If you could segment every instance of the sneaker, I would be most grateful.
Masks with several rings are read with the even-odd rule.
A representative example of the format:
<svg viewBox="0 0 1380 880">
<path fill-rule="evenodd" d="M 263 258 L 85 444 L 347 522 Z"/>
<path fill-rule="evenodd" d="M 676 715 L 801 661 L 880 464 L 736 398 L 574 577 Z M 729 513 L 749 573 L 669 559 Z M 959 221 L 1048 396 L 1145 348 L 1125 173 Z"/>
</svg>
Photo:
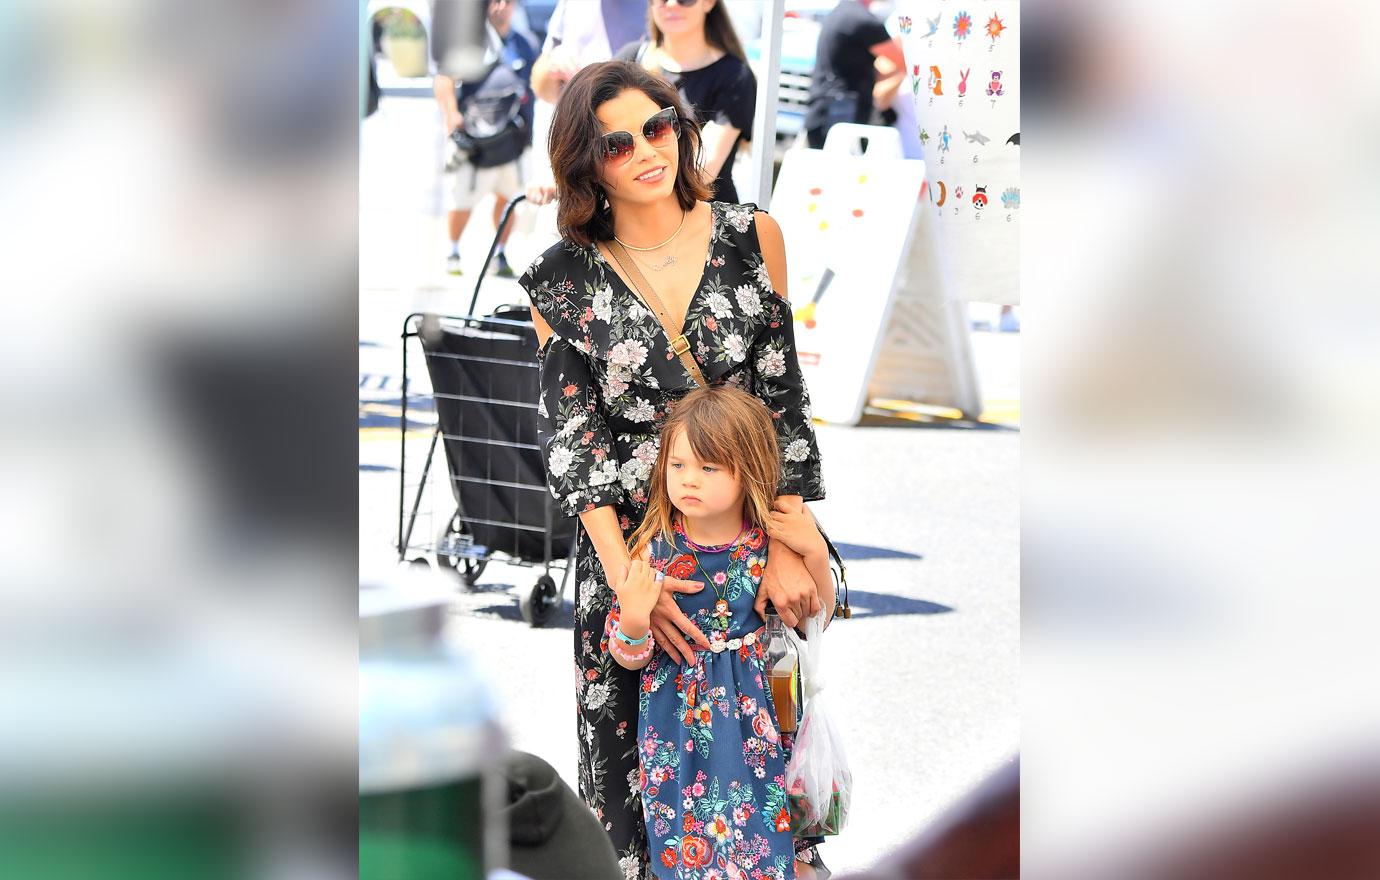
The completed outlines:
<svg viewBox="0 0 1380 880">
<path fill-rule="evenodd" d="M 446 269 L 449 275 L 462 275 L 460 256 L 454 252 L 446 259 Z"/>
<path fill-rule="evenodd" d="M 496 263 L 495 276 L 502 278 L 516 278 L 515 274 L 513 270 L 510 266 L 503 251 L 495 255 Z"/>
</svg>

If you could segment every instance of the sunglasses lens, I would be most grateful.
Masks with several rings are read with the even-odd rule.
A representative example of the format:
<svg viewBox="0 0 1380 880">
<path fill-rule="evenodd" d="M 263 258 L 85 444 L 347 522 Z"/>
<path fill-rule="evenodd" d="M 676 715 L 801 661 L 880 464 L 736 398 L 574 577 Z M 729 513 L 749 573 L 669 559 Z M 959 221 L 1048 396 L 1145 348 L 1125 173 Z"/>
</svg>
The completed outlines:
<svg viewBox="0 0 1380 880">
<path fill-rule="evenodd" d="M 620 131 L 605 135 L 603 141 L 605 162 L 615 162 L 626 161 L 632 154 L 634 147 L 634 141 L 632 135 L 627 132 Z"/>
<path fill-rule="evenodd" d="M 673 138 L 679 136 L 679 127 L 678 122 L 672 114 L 658 114 L 646 122 L 643 128 L 643 134 L 647 141 L 655 147 L 662 147 Z"/>
</svg>

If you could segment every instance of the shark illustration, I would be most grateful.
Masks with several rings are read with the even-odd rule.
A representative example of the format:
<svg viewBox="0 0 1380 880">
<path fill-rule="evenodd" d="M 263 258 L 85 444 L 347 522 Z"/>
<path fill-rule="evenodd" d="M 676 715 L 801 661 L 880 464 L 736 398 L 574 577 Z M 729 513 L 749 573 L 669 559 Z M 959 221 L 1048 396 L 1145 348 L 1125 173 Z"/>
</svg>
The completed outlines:
<svg viewBox="0 0 1380 880">
<path fill-rule="evenodd" d="M 976 143 L 980 145 L 986 145 L 990 140 L 987 136 L 983 135 L 980 131 L 970 134 L 965 131 L 962 133 L 968 143 Z"/>
<path fill-rule="evenodd" d="M 926 18 L 926 22 L 929 28 L 928 32 L 921 36 L 924 38 L 934 36 L 937 32 L 941 16 L 937 16 L 932 20 Z"/>
</svg>

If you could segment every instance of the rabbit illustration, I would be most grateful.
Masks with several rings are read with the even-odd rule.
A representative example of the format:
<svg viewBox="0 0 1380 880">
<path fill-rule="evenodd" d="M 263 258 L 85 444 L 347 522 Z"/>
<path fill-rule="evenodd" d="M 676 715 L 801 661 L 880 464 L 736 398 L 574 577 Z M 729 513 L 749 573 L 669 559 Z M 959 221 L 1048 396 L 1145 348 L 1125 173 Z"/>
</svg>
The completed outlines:
<svg viewBox="0 0 1380 880">
<path fill-rule="evenodd" d="M 960 72 L 961 81 L 958 87 L 958 96 L 961 98 L 966 95 L 967 85 L 967 81 L 971 68 Z"/>
</svg>

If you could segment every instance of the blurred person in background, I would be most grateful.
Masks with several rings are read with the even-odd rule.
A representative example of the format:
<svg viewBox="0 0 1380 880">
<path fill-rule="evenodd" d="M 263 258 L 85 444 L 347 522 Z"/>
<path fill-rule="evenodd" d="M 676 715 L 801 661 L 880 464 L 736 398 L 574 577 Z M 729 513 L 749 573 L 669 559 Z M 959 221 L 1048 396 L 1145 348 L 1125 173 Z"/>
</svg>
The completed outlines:
<svg viewBox="0 0 1380 880">
<path fill-rule="evenodd" d="M 496 229 L 509 199 L 523 188 L 522 164 L 532 141 L 534 101 L 530 81 L 536 52 L 524 36 L 511 27 L 517 0 L 488 0 L 488 21 L 493 33 L 489 34 L 498 58 L 484 79 L 460 84 L 443 74 L 434 75 L 433 90 L 441 110 L 447 136 L 454 140 L 459 132 L 463 141 L 494 137 L 495 130 L 502 131 L 507 145 L 498 149 L 516 153 L 513 159 L 495 165 L 465 153 L 458 143 L 446 170 L 451 197 L 447 220 L 451 250 L 446 263 L 449 274 L 462 274 L 458 243 L 476 205 L 488 195 L 495 195 L 493 218 Z M 496 276 L 514 278 L 503 249 L 511 229 L 511 224 L 501 234 L 495 254 Z"/>
<path fill-rule="evenodd" d="M 706 176 L 712 180 L 713 199 L 737 204 L 739 198 L 731 174 L 737 150 L 751 131 L 755 115 L 756 83 L 730 17 L 719 0 L 651 0 L 647 18 L 648 38 L 626 45 L 615 55 L 616 60 L 634 61 L 674 85 L 701 127 L 703 148 L 701 159 Z"/>
<path fill-rule="evenodd" d="M 639 41 L 646 36 L 648 0 L 561 0 L 550 18 L 546 40 L 533 70 L 532 82 L 535 95 L 547 106 L 556 105 L 566 83 L 584 66 L 612 59 L 615 51 L 631 42 Z M 557 196 L 553 177 L 549 168 L 543 178 L 529 185 L 527 192 L 528 200 L 536 205 L 548 204 Z"/>
<path fill-rule="evenodd" d="M 804 123 L 808 146 L 813 149 L 822 148 L 829 128 L 840 122 L 867 124 L 873 120 L 874 111 L 884 112 L 883 124 L 892 124 L 890 108 L 905 76 L 905 64 L 900 45 L 889 34 L 882 20 L 868 11 L 869 0 L 842 0 L 823 21 L 817 45 L 815 69 L 812 73 L 808 106 Z"/>
<path fill-rule="evenodd" d="M 618 48 L 643 38 L 646 32 L 647 0 L 561 0 L 550 20 L 545 44 L 533 72 L 532 83 L 536 96 L 550 104 L 556 104 L 565 85 L 580 69 L 589 64 L 611 59 Z"/>
</svg>

